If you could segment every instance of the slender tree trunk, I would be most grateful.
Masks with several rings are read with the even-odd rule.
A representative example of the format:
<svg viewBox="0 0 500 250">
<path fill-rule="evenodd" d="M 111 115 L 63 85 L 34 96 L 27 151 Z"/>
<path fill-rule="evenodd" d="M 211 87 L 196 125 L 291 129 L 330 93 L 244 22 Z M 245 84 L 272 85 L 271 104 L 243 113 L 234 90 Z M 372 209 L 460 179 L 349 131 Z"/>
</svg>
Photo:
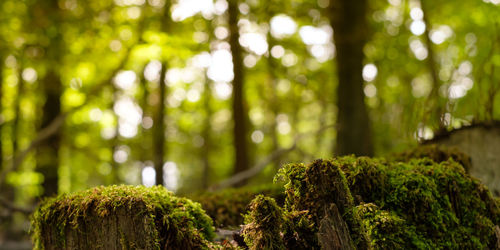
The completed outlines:
<svg viewBox="0 0 500 250">
<path fill-rule="evenodd" d="M 367 0 L 354 1 L 348 0 L 333 0 L 331 7 L 330 19 L 334 32 L 334 39 L 337 53 L 336 60 L 336 64 L 338 75 L 337 102 L 338 113 L 337 118 L 337 133 L 336 154 L 341 155 L 351 154 L 373 156 L 373 147 L 370 121 L 364 100 L 362 70 L 364 57 L 363 50 L 366 40 L 367 25 L 366 18 Z"/>
<path fill-rule="evenodd" d="M 15 156 L 18 151 L 19 147 L 18 143 L 19 139 L 18 134 L 19 129 L 19 125 L 21 117 L 20 105 L 22 97 L 24 86 L 24 81 L 22 77 L 23 65 L 23 49 L 21 49 L 21 53 L 22 53 L 19 58 L 18 74 L 18 78 L 17 93 L 14 105 L 14 113 L 15 115 L 12 126 L 12 144 L 13 156 L 14 154 Z M 11 171 L 16 171 L 17 169 L 15 168 Z"/>
<path fill-rule="evenodd" d="M 3 79 L 3 72 L 4 66 L 3 68 L 5 58 L 1 47 L 0 50 L 0 172 L 3 171 L 3 144 L 2 146 L 3 138 L 3 127 L 4 123 L 3 110 L 3 104 L 2 106 L 3 100 L 3 88 L 4 84 Z"/>
<path fill-rule="evenodd" d="M 210 154 L 212 145 L 211 130 L 211 119 L 213 112 L 211 105 L 210 81 L 205 73 L 205 81 L 204 98 L 203 96 L 204 104 L 203 102 L 205 113 L 204 125 L 203 128 L 202 135 L 204 142 L 203 146 L 201 149 L 201 153 L 203 165 L 202 182 L 202 186 L 204 189 L 208 188 L 210 179 L 210 173 L 211 169 L 210 164 Z"/>
<path fill-rule="evenodd" d="M 142 94 L 140 98 L 140 106 L 142 110 L 142 122 L 146 117 L 151 116 L 148 101 L 149 95 L 148 84 L 148 80 L 145 79 L 144 74 L 145 69 L 147 65 L 146 65 L 141 69 L 141 74 L 139 78 L 139 83 L 141 87 L 142 85 L 143 90 Z M 145 162 L 152 159 L 151 148 L 150 137 L 152 141 L 152 137 L 150 135 L 149 129 L 141 128 L 142 134 L 142 138 L 148 143 L 142 143 L 140 147 L 142 151 L 140 158 L 141 162 Z"/>
<path fill-rule="evenodd" d="M 233 136 L 235 152 L 235 157 L 234 174 L 241 172 L 248 169 L 249 165 L 247 133 L 248 133 L 247 128 L 248 114 L 245 106 L 244 89 L 244 69 L 242 57 L 242 49 L 239 43 L 238 14 L 238 1 L 234 0 L 229 1 L 228 10 L 229 19 L 228 21 L 230 33 L 229 40 L 232 56 L 234 76 L 233 82 L 232 101 L 233 120 L 234 120 Z"/>
<path fill-rule="evenodd" d="M 56 132 L 53 136 L 49 138 L 38 148 L 37 157 L 37 170 L 44 176 L 44 180 L 42 184 L 44 191 L 44 196 L 51 196 L 57 194 L 58 190 L 58 182 L 59 150 L 61 138 L 61 132 Z M 44 91 L 46 98 L 45 104 L 43 106 L 43 115 L 41 128 L 44 128 L 52 122 L 61 112 L 60 105 L 61 105 L 60 100 L 62 90 L 62 86 L 59 75 L 52 68 L 43 79 Z"/>
<path fill-rule="evenodd" d="M 154 152 L 153 161 L 156 174 L 156 185 L 163 185 L 163 169 L 165 149 L 165 117 L 166 109 L 165 105 L 166 91 L 166 81 L 165 83 L 167 68 L 167 60 L 164 58 L 162 62 L 162 66 L 159 81 L 159 99 L 157 108 L 155 114 L 153 129 L 153 140 Z M 170 1 L 167 1 L 164 7 L 164 13 L 162 19 L 162 31 L 168 34 L 170 30 L 171 23 L 170 8 Z"/>
<path fill-rule="evenodd" d="M 440 84 L 440 80 L 438 74 L 438 67 L 435 56 L 435 52 L 433 46 L 433 44 L 430 38 L 430 22 L 428 16 L 428 10 L 427 5 L 424 1 L 420 1 L 423 13 L 423 22 L 425 23 L 424 40 L 426 46 L 428 51 L 428 56 L 426 61 L 429 72 L 431 76 L 432 82 L 432 88 L 430 93 L 427 99 L 426 108 L 428 109 L 426 113 L 431 114 L 433 119 L 435 119 L 438 123 L 440 129 L 445 127 L 444 121 L 441 121 L 441 117 L 444 112 L 444 108 L 441 104 L 439 93 Z M 427 119 L 427 117 L 424 117 L 424 124 Z"/>
<path fill-rule="evenodd" d="M 119 169 L 120 165 L 114 158 L 114 154 L 118 148 L 119 140 L 119 129 L 120 127 L 119 118 L 117 114 L 113 113 L 116 120 L 115 132 L 113 137 L 111 140 L 111 146 L 110 144 L 112 155 L 113 153 L 113 158 L 111 161 L 111 184 L 116 184 L 120 182 L 119 177 Z M 113 94 L 113 99 L 111 105 L 111 109 L 114 109 L 115 104 L 118 99 L 118 91 L 116 87 L 112 83 L 111 87 Z"/>
<path fill-rule="evenodd" d="M 270 125 L 271 129 L 270 131 L 270 135 L 272 142 L 272 148 L 271 153 L 276 152 L 279 148 L 279 144 L 277 132 L 277 123 L 276 118 L 278 114 L 279 110 L 279 106 L 278 97 L 276 91 L 277 78 L 275 70 L 279 67 L 278 62 L 272 57 L 271 52 L 272 47 L 276 44 L 276 40 L 272 37 L 270 29 L 267 36 L 269 47 L 268 52 L 267 63 L 269 78 L 269 95 L 268 99 L 273 118 Z M 275 169 L 279 169 L 280 167 L 281 157 L 277 157 L 273 162 Z M 272 17 L 275 15 L 271 12 L 270 15 Z"/>
<path fill-rule="evenodd" d="M 153 127 L 153 147 L 154 151 L 153 160 L 154 166 L 156 173 L 156 185 L 163 185 L 163 170 L 165 147 L 165 103 L 166 89 L 165 80 L 167 68 L 167 63 L 163 61 L 159 80 L 158 93 L 158 103 L 155 111 Z"/>
<path fill-rule="evenodd" d="M 43 108 L 43 112 L 41 125 L 41 129 L 47 127 L 54 119 L 60 115 L 61 111 L 61 104 L 60 100 L 62 92 L 62 84 L 58 70 L 61 63 L 62 56 L 64 52 L 61 31 L 58 29 L 56 34 L 52 36 L 48 35 L 50 39 L 50 43 L 47 49 L 47 61 L 50 66 L 46 74 L 41 83 L 44 95 L 46 99 Z M 51 137 L 46 140 L 38 149 L 36 158 L 37 162 L 36 170 L 44 176 L 42 185 L 44 192 L 44 196 L 49 196 L 57 194 L 58 190 L 58 183 L 59 151 L 61 139 L 60 129 Z M 49 26 L 61 27 L 61 11 L 57 0 L 52 0 L 40 4 L 46 8 L 45 10 L 51 18 Z"/>
</svg>

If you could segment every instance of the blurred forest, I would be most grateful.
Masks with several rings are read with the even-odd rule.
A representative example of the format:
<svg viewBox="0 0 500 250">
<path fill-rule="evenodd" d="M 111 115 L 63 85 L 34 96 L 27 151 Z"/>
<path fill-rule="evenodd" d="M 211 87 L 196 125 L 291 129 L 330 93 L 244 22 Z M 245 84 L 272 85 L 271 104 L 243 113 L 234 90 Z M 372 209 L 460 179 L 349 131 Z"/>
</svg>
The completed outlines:
<svg viewBox="0 0 500 250">
<path fill-rule="evenodd" d="M 24 237 L 29 229 L 28 212 L 43 197 L 80 190 L 99 185 L 122 184 L 163 185 L 180 195 L 235 186 L 270 183 L 281 164 L 291 162 L 306 162 L 335 155 L 382 155 L 403 150 L 423 140 L 431 139 L 436 131 L 449 130 L 478 122 L 488 122 L 500 119 L 500 73 L 500 0 L 433 1 L 407 0 L 266 0 L 6 0 L 0 0 L 0 242 Z"/>
</svg>

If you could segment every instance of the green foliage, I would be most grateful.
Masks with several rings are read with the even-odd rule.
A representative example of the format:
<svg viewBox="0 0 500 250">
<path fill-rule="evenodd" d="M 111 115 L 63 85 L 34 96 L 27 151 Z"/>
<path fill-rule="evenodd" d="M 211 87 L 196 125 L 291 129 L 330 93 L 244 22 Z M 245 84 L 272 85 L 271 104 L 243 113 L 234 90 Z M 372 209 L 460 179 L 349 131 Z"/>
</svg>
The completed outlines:
<svg viewBox="0 0 500 250">
<path fill-rule="evenodd" d="M 196 195 L 190 197 L 191 199 L 200 203 L 205 211 L 213 220 L 216 226 L 219 227 L 238 226 L 244 223 L 242 214 L 247 212 L 250 203 L 259 193 L 273 198 L 277 200 L 279 204 L 283 204 L 284 198 L 284 189 L 277 185 L 262 185 L 264 186 L 236 188 L 228 189 L 218 192 L 209 192 Z"/>
<path fill-rule="evenodd" d="M 32 217 L 32 227 L 31 231 L 34 244 L 36 249 L 44 249 L 44 230 L 50 227 L 59 234 L 59 246 L 63 247 L 65 243 L 65 235 L 68 227 L 75 229 L 81 227 L 85 216 L 94 216 L 105 217 L 110 215 L 118 208 L 139 208 L 138 216 L 150 219 L 152 232 L 148 232 L 152 239 L 158 240 L 154 244 L 159 248 L 163 248 L 168 238 L 168 247 L 183 246 L 207 248 L 208 241 L 214 237 L 214 231 L 211 220 L 203 211 L 200 204 L 185 198 L 178 198 L 164 188 L 159 186 L 148 188 L 141 186 L 133 186 L 119 185 L 121 186 L 98 187 L 84 191 L 71 194 L 65 194 L 43 201 Z"/>
<path fill-rule="evenodd" d="M 250 249 L 285 249 L 282 237 L 281 237 L 280 233 L 284 220 L 283 213 L 273 198 L 266 197 L 262 195 L 258 195 L 250 204 L 250 212 L 245 217 L 245 225 L 242 233 L 246 243 Z"/>
</svg>

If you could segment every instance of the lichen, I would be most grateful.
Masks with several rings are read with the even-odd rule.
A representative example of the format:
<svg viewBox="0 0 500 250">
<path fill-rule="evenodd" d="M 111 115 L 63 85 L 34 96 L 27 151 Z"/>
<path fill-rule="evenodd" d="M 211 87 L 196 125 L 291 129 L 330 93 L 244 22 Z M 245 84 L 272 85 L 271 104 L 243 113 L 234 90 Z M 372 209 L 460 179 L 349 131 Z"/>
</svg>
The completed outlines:
<svg viewBox="0 0 500 250">
<path fill-rule="evenodd" d="M 44 249 L 44 230 L 51 229 L 57 233 L 60 240 L 57 244 L 62 248 L 66 242 L 66 233 L 68 228 L 77 229 L 84 224 L 85 216 L 97 216 L 103 218 L 122 208 L 129 209 L 138 209 L 136 215 L 149 219 L 151 225 L 148 234 L 150 239 L 154 239 L 154 248 L 162 248 L 166 245 L 173 247 L 182 246 L 208 248 L 208 241 L 214 237 L 214 231 L 211 220 L 202 209 L 200 204 L 185 198 L 176 197 L 164 188 L 160 186 L 149 188 L 142 186 L 133 186 L 119 185 L 121 186 L 97 187 L 84 191 L 71 194 L 64 194 L 54 198 L 50 198 L 43 201 L 32 216 L 32 224 L 31 233 L 35 249 Z M 122 244 L 133 245 L 134 243 L 123 240 Z"/>
</svg>

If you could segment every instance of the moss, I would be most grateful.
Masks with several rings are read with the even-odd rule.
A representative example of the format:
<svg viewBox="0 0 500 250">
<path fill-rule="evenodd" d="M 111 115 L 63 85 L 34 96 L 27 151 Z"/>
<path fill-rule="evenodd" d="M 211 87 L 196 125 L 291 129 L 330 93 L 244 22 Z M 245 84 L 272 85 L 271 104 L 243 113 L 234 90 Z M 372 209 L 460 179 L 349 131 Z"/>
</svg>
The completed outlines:
<svg viewBox="0 0 500 250">
<path fill-rule="evenodd" d="M 406 163 L 398 162 L 388 162 L 382 159 L 357 158 L 349 157 L 339 160 L 347 162 L 342 168 L 346 176 L 350 188 L 355 196 L 359 196 L 362 201 L 374 203 L 381 209 L 386 210 L 404 220 L 407 226 L 415 229 L 416 233 L 408 237 L 412 239 L 412 248 L 453 248 L 482 249 L 494 239 L 492 229 L 494 225 L 499 223 L 500 213 L 498 206 L 484 186 L 466 174 L 464 168 L 458 163 L 452 160 L 437 163 L 429 159 L 413 159 Z"/>
<path fill-rule="evenodd" d="M 462 249 L 481 249 L 492 247 L 495 239 L 493 227 L 500 223 L 500 213 L 498 201 L 492 198 L 488 190 L 475 179 L 469 176 L 462 165 L 451 158 L 437 162 L 429 158 L 417 159 L 409 159 L 405 162 L 391 161 L 381 158 L 377 159 L 347 156 L 326 160 L 318 160 L 308 165 L 300 164 L 293 164 L 285 166 L 278 177 L 285 180 L 286 198 L 284 210 L 285 220 L 282 233 L 286 247 L 290 243 L 296 244 L 294 248 L 318 248 L 317 238 L 311 237 L 318 229 L 318 223 L 322 216 L 321 209 L 330 203 L 335 203 L 350 228 L 352 238 L 359 249 L 441 249 L 445 248 Z"/>
<path fill-rule="evenodd" d="M 218 192 L 208 192 L 192 196 L 191 199 L 201 203 L 202 207 L 213 220 L 217 227 L 237 227 L 243 223 L 243 216 L 247 211 L 249 207 L 249 203 L 258 195 L 261 194 L 275 198 L 279 205 L 284 203 L 284 188 L 277 185 L 262 185 L 264 186 L 235 188 L 228 189 Z"/>
<path fill-rule="evenodd" d="M 361 219 L 368 235 L 371 241 L 370 244 L 374 249 L 411 249 L 415 248 L 424 249 L 430 249 L 432 244 L 420 235 L 416 233 L 416 228 L 410 225 L 403 219 L 399 217 L 396 213 L 382 210 L 376 205 L 372 203 L 364 203 L 357 206 L 357 212 Z"/>
<path fill-rule="evenodd" d="M 360 219 L 354 211 L 354 199 L 350 191 L 344 174 L 341 169 L 341 165 L 339 161 L 317 160 L 306 166 L 303 164 L 293 164 L 287 165 L 279 172 L 279 177 L 288 181 L 285 185 L 287 195 L 285 203 L 287 211 L 293 214 L 296 211 L 307 211 L 308 219 L 315 224 L 318 225 L 323 215 L 324 208 L 329 206 L 330 203 L 335 203 L 347 224 L 348 225 L 356 245 L 360 248 L 367 248 L 368 239 Z M 312 246 L 319 247 L 317 241 L 307 242 Z M 313 229 L 313 235 L 318 231 L 317 226 Z"/>
<path fill-rule="evenodd" d="M 245 225 L 242 232 L 245 242 L 250 249 L 285 249 L 284 243 L 280 233 L 284 221 L 284 217 L 280 207 L 278 206 L 273 198 L 266 197 L 262 195 L 258 195 L 250 204 L 250 211 L 245 217 Z"/>
<path fill-rule="evenodd" d="M 464 167 L 467 172 L 468 172 L 472 165 L 472 161 L 470 157 L 462 152 L 458 149 L 453 147 L 447 147 L 442 145 L 432 144 L 425 144 L 427 145 L 422 145 L 401 153 L 392 155 L 390 160 L 397 161 L 408 162 L 413 159 L 425 158 L 429 158 L 435 162 L 443 162 L 449 160 L 450 158 L 459 163 Z"/>
<path fill-rule="evenodd" d="M 44 249 L 44 231 L 51 228 L 58 233 L 59 242 L 57 243 L 60 247 L 64 246 L 68 228 L 77 229 L 85 226 L 86 217 L 93 216 L 104 218 L 121 209 L 134 209 L 136 215 L 149 220 L 151 224 L 148 238 L 155 239 L 154 248 L 163 248 L 167 245 L 172 247 L 181 246 L 204 248 L 208 247 L 208 241 L 215 236 L 211 220 L 203 211 L 200 204 L 185 198 L 176 197 L 170 192 L 159 186 L 148 188 L 141 186 L 122 186 L 98 187 L 77 193 L 61 195 L 57 197 L 44 200 L 32 216 L 32 226 L 31 233 L 35 249 Z M 122 236 L 120 242 L 130 247 L 134 245 Z"/>
</svg>

